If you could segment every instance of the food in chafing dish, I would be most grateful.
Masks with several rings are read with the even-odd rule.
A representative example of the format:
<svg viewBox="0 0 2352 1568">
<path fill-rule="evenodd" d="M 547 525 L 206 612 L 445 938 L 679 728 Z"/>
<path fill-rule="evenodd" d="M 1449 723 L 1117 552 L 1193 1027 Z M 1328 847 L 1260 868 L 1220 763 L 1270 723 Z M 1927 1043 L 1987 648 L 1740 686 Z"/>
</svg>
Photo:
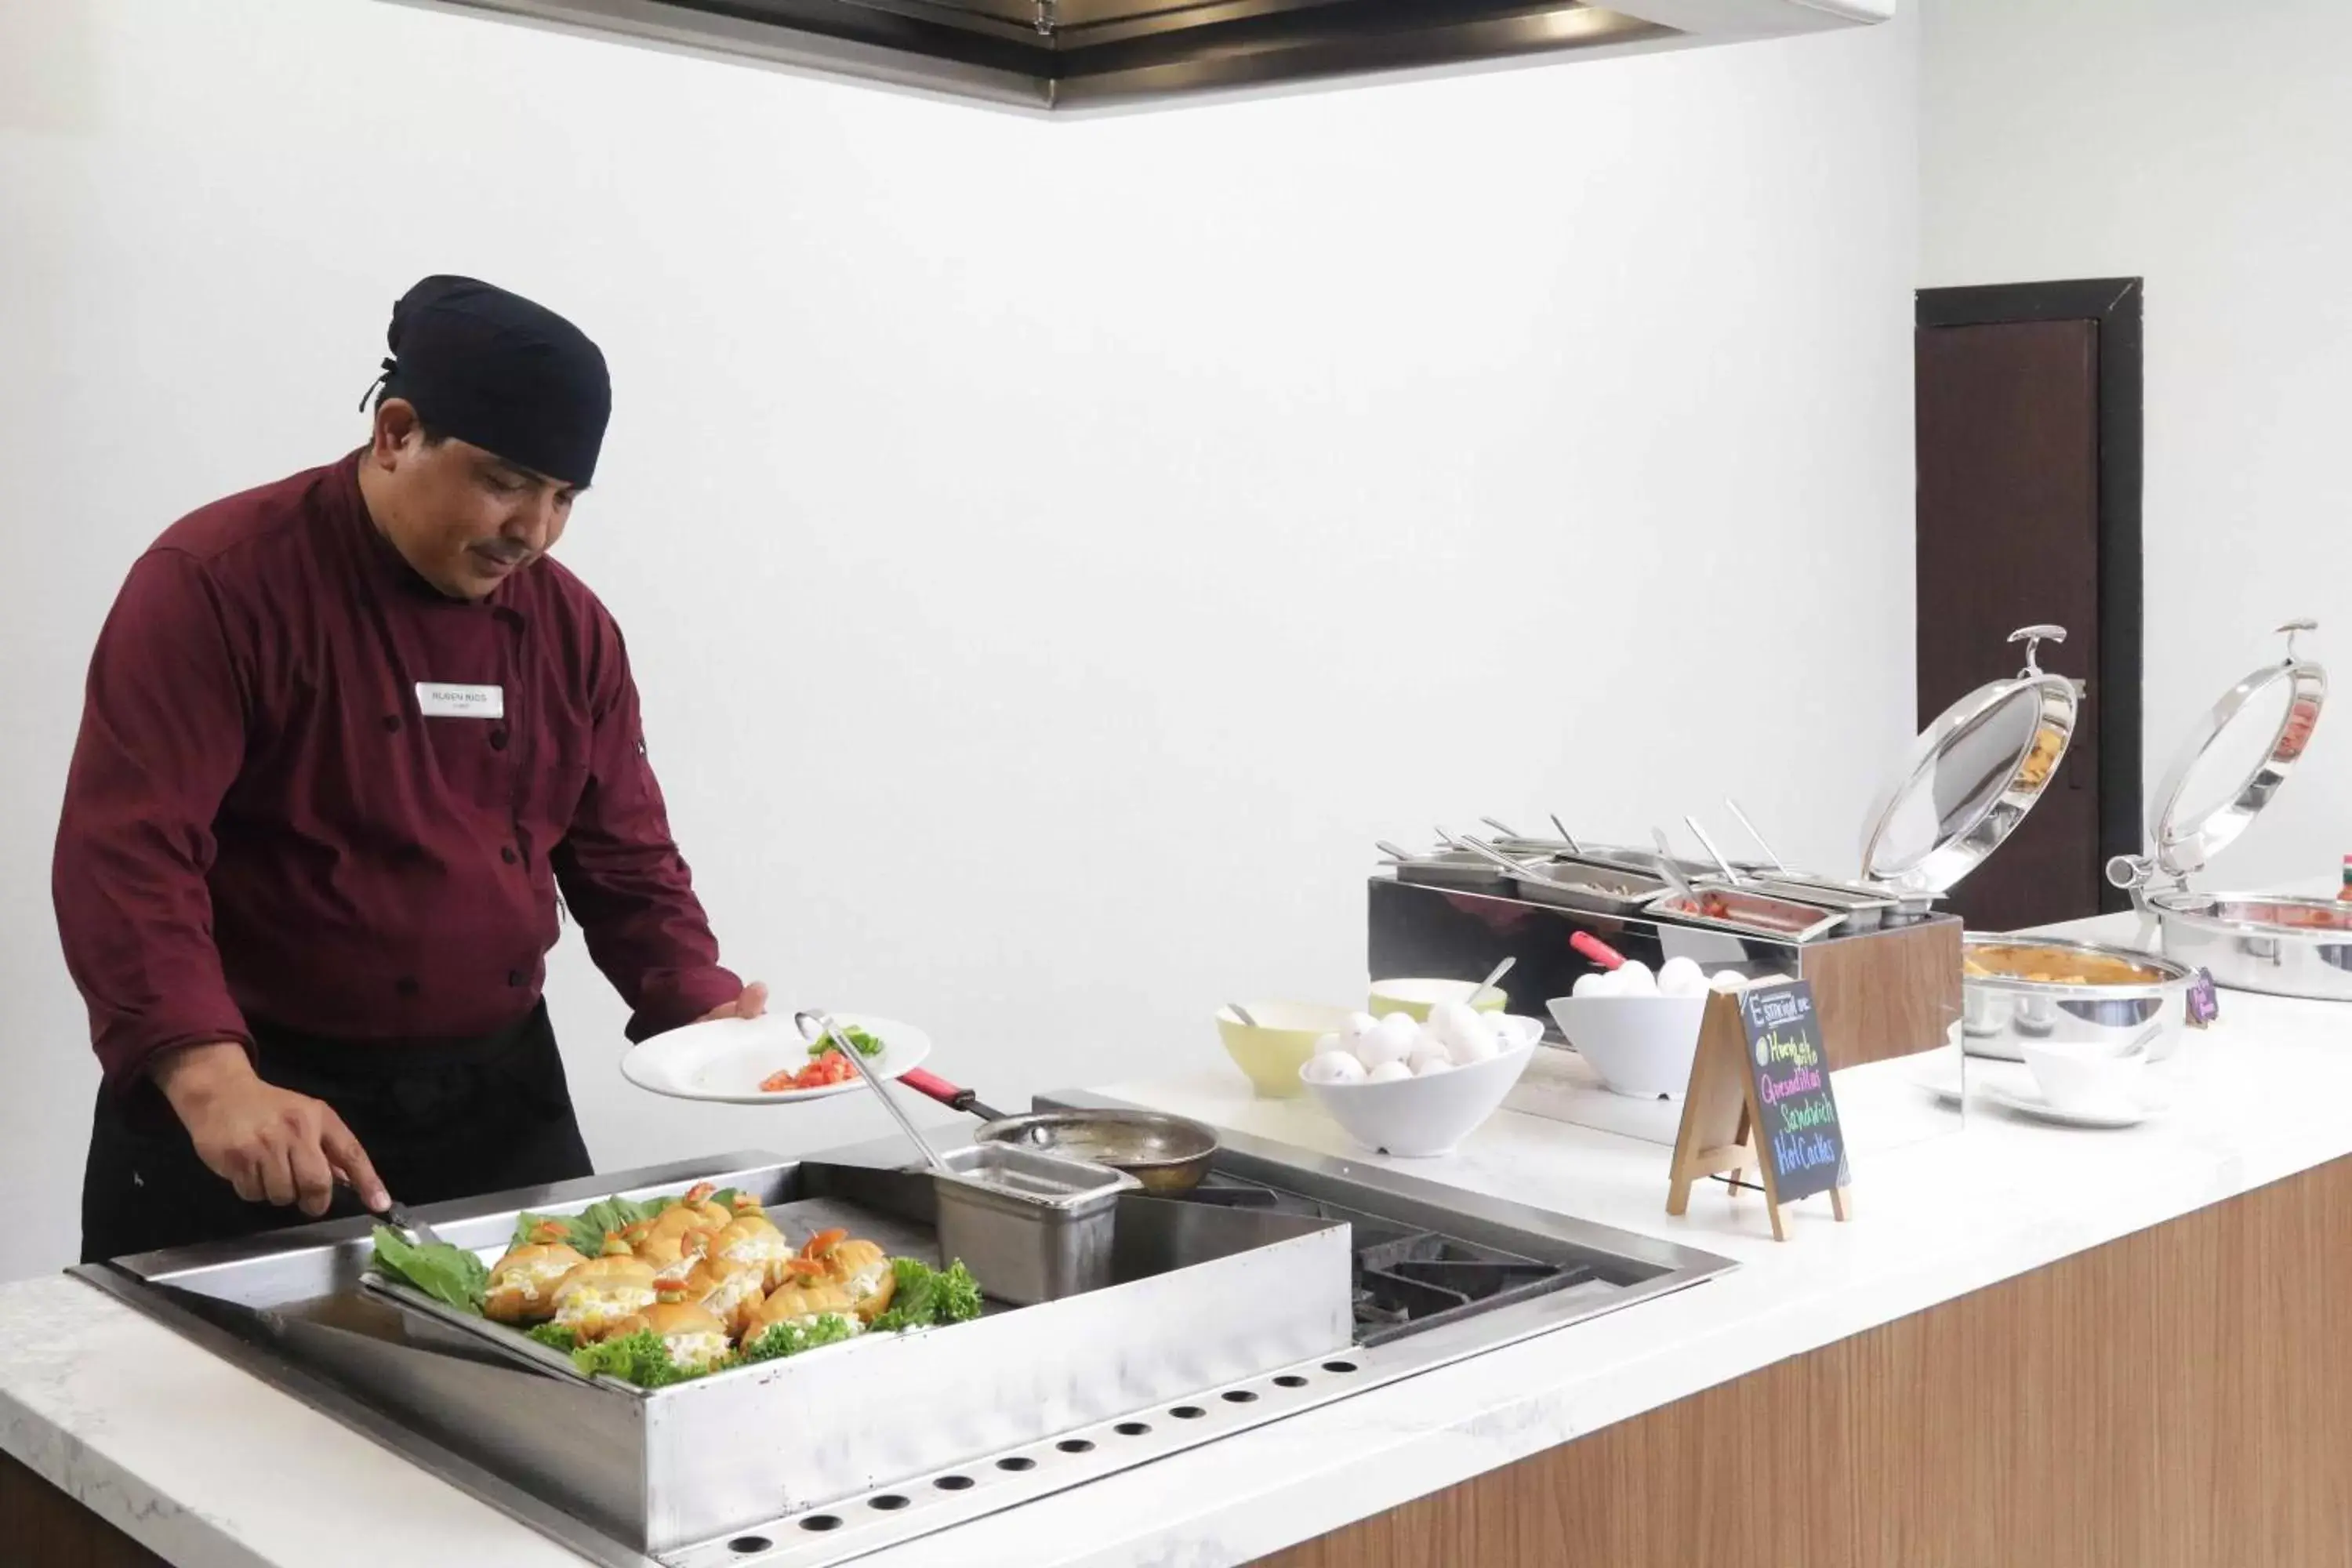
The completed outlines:
<svg viewBox="0 0 2352 1568">
<path fill-rule="evenodd" d="M 562 1226 L 552 1224 L 541 1227 L 541 1239 L 510 1249 L 490 1270 L 484 1303 L 485 1314 L 496 1321 L 512 1323 L 530 1323 L 548 1321 L 555 1312 L 554 1292 L 570 1272 L 589 1261 L 562 1239 Z"/>
<path fill-rule="evenodd" d="M 965 1321 L 983 1310 L 978 1284 L 960 1261 L 939 1270 L 835 1227 L 820 1231 L 797 1253 L 752 1195 L 703 1184 L 677 1199 L 606 1198 L 572 1215 L 520 1215 L 509 1252 L 489 1268 L 467 1247 L 415 1241 L 383 1226 L 375 1231 L 374 1271 L 458 1310 L 506 1323 L 544 1346 L 566 1352 L 583 1375 L 609 1375 L 647 1389 L 838 1343 L 865 1331 L 896 1332 Z"/>
<path fill-rule="evenodd" d="M 860 1321 L 869 1323 L 889 1306 L 897 1286 L 889 1258 L 879 1246 L 869 1240 L 848 1237 L 845 1230 L 826 1230 L 812 1237 L 792 1267 L 794 1274 L 809 1283 L 820 1281 L 838 1285 L 846 1292 Z"/>
<path fill-rule="evenodd" d="M 581 1263 L 554 1288 L 552 1322 L 585 1342 L 602 1339 L 624 1320 L 656 1303 L 656 1274 L 652 1266 L 633 1258 L 605 1257 Z"/>
<path fill-rule="evenodd" d="M 656 1290 L 677 1289 L 703 1258 L 717 1231 L 708 1227 L 665 1232 L 657 1229 L 635 1249 L 634 1257 L 654 1268 Z"/>
<path fill-rule="evenodd" d="M 681 1300 L 702 1306 L 727 1324 L 730 1333 L 739 1338 L 750 1331 L 767 1296 L 764 1271 L 759 1267 L 730 1259 L 708 1258 L 698 1260 L 677 1292 Z"/>
<path fill-rule="evenodd" d="M 647 1332 L 659 1340 L 672 1364 L 688 1373 L 709 1373 L 726 1362 L 734 1351 L 733 1342 L 725 1322 L 701 1305 L 682 1302 L 658 1303 L 615 1324 L 615 1338 Z"/>
<path fill-rule="evenodd" d="M 796 1255 L 790 1242 L 763 1214 L 741 1216 L 715 1234 L 708 1249 L 709 1256 L 752 1265 L 762 1271 L 767 1287 L 772 1289 L 783 1284 L 790 1277 L 789 1268 Z"/>
<path fill-rule="evenodd" d="M 790 1324 L 804 1328 L 814 1326 L 819 1319 L 828 1316 L 856 1317 L 856 1300 L 845 1287 L 829 1280 L 816 1280 L 803 1284 L 787 1285 L 771 1293 L 756 1315 L 754 1333 L 779 1324 Z"/>
<path fill-rule="evenodd" d="M 1971 948 L 1964 960 L 1965 973 L 1969 978 L 2021 980 L 2035 983 L 2077 985 L 2145 985 L 2161 984 L 2166 977 L 2157 971 L 2119 959 L 2058 947 L 2021 944 L 2014 946 L 1979 946 Z"/>
</svg>

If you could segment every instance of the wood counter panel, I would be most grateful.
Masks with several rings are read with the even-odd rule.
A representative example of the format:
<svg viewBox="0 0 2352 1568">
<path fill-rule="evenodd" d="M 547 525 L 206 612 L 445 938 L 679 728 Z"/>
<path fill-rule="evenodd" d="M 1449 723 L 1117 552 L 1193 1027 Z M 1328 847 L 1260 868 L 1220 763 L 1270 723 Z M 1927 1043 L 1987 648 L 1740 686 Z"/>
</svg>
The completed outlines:
<svg viewBox="0 0 2352 1568">
<path fill-rule="evenodd" d="M 1764 1370 L 1265 1559 L 1278 1568 L 2352 1568 L 2352 1159 L 2342 1160 Z"/>
<path fill-rule="evenodd" d="M 30 1568 L 169 1568 L 167 1562 L 102 1520 L 10 1455 L 0 1453 L 0 1563 L 26 1565 Z"/>
</svg>

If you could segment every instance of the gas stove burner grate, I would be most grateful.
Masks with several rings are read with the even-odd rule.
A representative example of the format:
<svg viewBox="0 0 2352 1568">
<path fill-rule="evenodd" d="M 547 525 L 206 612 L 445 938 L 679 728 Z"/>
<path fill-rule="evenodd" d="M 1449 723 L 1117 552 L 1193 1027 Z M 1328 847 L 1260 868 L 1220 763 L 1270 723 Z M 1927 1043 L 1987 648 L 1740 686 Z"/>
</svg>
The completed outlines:
<svg viewBox="0 0 2352 1568">
<path fill-rule="evenodd" d="M 1353 1310 L 1359 1343 L 1369 1346 L 1476 1312 L 1597 1279 L 1595 1270 L 1583 1265 L 1549 1263 L 1431 1231 L 1406 1228 L 1381 1216 L 1220 1173 L 1213 1173 L 1182 1200 L 1223 1206 L 1257 1208 L 1350 1222 L 1355 1238 Z"/>
</svg>

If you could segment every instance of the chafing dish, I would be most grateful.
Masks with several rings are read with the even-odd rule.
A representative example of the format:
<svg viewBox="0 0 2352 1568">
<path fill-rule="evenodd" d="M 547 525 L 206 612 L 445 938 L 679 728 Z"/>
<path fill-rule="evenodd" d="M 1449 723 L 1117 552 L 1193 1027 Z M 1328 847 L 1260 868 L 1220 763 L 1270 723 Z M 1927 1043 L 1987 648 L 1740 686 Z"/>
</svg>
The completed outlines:
<svg viewBox="0 0 2352 1568">
<path fill-rule="evenodd" d="M 1457 840 L 1468 853 L 1490 865 L 1504 879 L 1509 894 L 1528 902 L 1600 914 L 1630 915 L 1643 912 L 1653 900 L 1668 889 L 1669 884 L 1659 878 L 1594 862 L 1554 857 L 1519 857 L 1486 840 L 1465 836 Z"/>
<path fill-rule="evenodd" d="M 1467 851 L 1444 849 L 1419 855 L 1389 857 L 1398 881 L 1428 886 L 1482 891 L 1502 891 L 1509 881 L 1509 873 L 1492 860 Z"/>
<path fill-rule="evenodd" d="M 2256 894 L 2209 894 L 2181 889 L 2148 895 L 2147 901 L 2160 921 L 2166 954 L 2211 973 L 2217 984 L 2242 990 L 2326 1000 L 2352 1000 L 2352 906 L 2332 900 Z"/>
<path fill-rule="evenodd" d="M 2057 777 L 2076 726 L 2081 694 L 2073 679 L 2041 668 L 2038 651 L 2043 643 L 2063 643 L 2065 628 L 2045 625 L 2021 628 L 2008 640 L 2025 645 L 2025 665 L 2016 677 L 1988 682 L 1948 708 L 1919 735 L 1895 782 L 1881 798 L 1865 832 L 1860 885 L 1892 894 L 1902 917 L 1921 915 L 2007 840 Z M 2017 1058 L 2015 1018 L 2023 1014 L 2027 1030 L 2072 1013 L 2046 1005 L 2060 999 L 2036 993 L 2022 999 L 2005 986 L 1970 975 L 1963 978 L 1963 1047 L 1972 1055 Z"/>
<path fill-rule="evenodd" d="M 2235 989 L 2329 1000 L 2352 1000 L 2352 908 L 2328 900 L 2263 893 L 2203 893 L 2189 887 L 2190 879 L 2248 828 L 2278 791 L 2307 747 L 2328 691 L 2325 669 L 2295 653 L 2296 636 L 2317 629 L 2315 621 L 2297 620 L 2278 628 L 2288 638 L 2284 659 L 2258 668 L 2227 692 L 2196 726 L 2151 799 L 2148 854 L 2116 858 L 2106 868 L 2111 882 L 2131 890 L 2138 907 L 2157 921 L 2166 955 L 2209 971 L 2217 984 Z"/>
<path fill-rule="evenodd" d="M 1688 893 L 1673 889 L 1644 904 L 1644 913 L 1712 930 L 1764 933 L 1799 943 L 1808 942 L 1847 925 L 1847 916 L 1843 912 L 1763 893 L 1744 886 L 1696 887 Z"/>
<path fill-rule="evenodd" d="M 1667 883 L 1655 876 L 1588 862 L 1558 859 L 1536 864 L 1539 876 L 1513 879 L 1515 895 L 1528 902 L 1603 914 L 1623 915 L 1642 912 L 1653 900 L 1669 889 Z"/>
<path fill-rule="evenodd" d="M 258 1366 L 324 1380 L 333 1395 L 425 1437 L 498 1489 L 488 1494 L 542 1529 L 549 1511 L 634 1554 L 684 1556 L 783 1513 L 808 1510 L 1062 1432 L 1349 1348 L 1352 1337 L 1350 1227 L 1343 1219 L 1188 1205 L 1122 1190 L 1116 1194 L 1111 1276 L 1102 1288 L 1025 1307 L 993 1301 L 979 1320 L 902 1335 L 881 1333 L 649 1392 L 605 1376 L 587 1380 L 533 1342 L 400 1287 L 362 1283 L 370 1244 L 363 1222 L 330 1222 L 238 1242 L 116 1259 L 84 1275 L 140 1305 L 173 1308 L 263 1352 Z M 835 1226 L 880 1240 L 890 1253 L 938 1264 L 938 1185 L 929 1173 L 745 1152 L 429 1206 L 426 1216 L 452 1243 L 493 1257 L 509 1242 L 518 1213 L 567 1214 L 615 1191 L 639 1199 L 707 1181 L 749 1192 L 795 1235 Z"/>
<path fill-rule="evenodd" d="M 1914 896 L 1946 893 L 2000 845 L 2024 818 L 2057 775 L 2075 728 L 2081 697 L 2072 679 L 2041 669 L 2037 653 L 2042 642 L 2063 643 L 2065 629 L 2036 625 L 2013 633 L 2009 641 L 2026 644 L 2025 666 L 2015 679 L 1990 681 L 1951 705 L 1917 738 L 1893 785 L 1882 795 L 1864 837 L 1863 879 Z"/>
<path fill-rule="evenodd" d="M 1877 929 L 1904 907 L 1905 901 L 1887 889 L 1868 890 L 1831 882 L 1743 871 L 1743 880 L 1735 884 L 1719 878 L 1701 879 L 1693 884 L 1697 888 L 1737 889 L 1792 902 L 1810 905 L 1841 915 L 1845 931 L 1861 931 Z"/>
<path fill-rule="evenodd" d="M 2196 973 L 2186 963 L 2120 947 L 2031 937 L 1970 933 L 1964 937 L 1963 1039 L 1971 1054 L 2016 1061 L 2025 1046 L 2052 1042 L 2107 1047 L 2118 1052 L 2143 1047 L 2152 1061 L 2172 1054 L 2189 1026 L 2188 998 Z"/>
</svg>

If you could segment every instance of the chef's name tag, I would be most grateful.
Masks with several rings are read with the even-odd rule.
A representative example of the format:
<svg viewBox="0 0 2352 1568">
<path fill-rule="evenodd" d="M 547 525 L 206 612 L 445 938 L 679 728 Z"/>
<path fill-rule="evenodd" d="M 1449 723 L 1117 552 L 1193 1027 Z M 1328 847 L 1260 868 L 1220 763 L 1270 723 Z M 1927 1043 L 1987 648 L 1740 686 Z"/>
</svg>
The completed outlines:
<svg viewBox="0 0 2352 1568">
<path fill-rule="evenodd" d="M 421 715 L 429 717 L 493 720 L 503 718 L 503 687 L 497 685 L 471 685 L 426 682 L 416 682 L 415 689 Z"/>
</svg>

